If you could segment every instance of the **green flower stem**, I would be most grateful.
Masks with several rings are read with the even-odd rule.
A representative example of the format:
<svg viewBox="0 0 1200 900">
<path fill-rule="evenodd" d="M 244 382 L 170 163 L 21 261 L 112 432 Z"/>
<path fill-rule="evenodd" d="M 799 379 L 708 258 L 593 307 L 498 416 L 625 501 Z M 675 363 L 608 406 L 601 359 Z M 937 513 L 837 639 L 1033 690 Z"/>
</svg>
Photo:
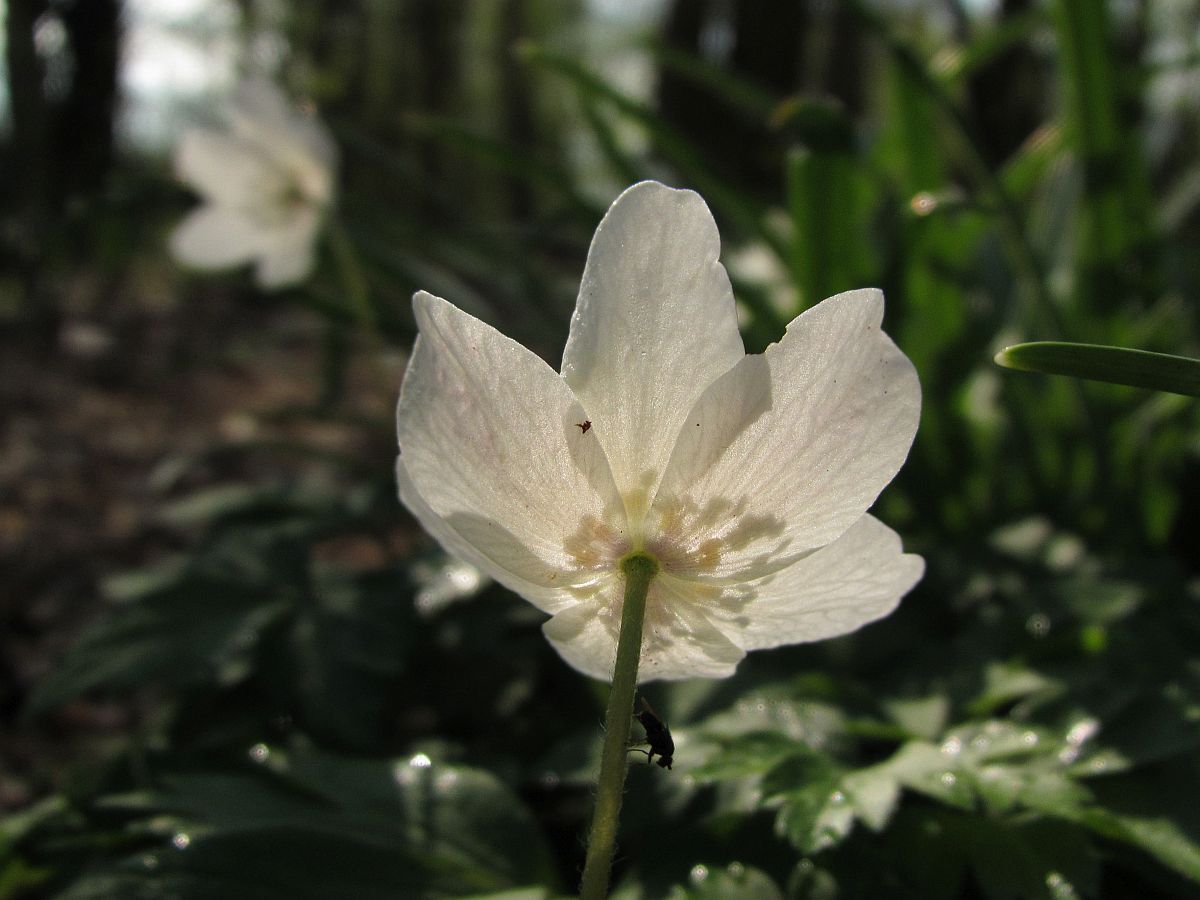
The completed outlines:
<svg viewBox="0 0 1200 900">
<path fill-rule="evenodd" d="M 647 595 L 651 581 L 658 571 L 656 559 L 644 553 L 629 554 L 622 562 L 626 583 L 615 665 L 606 716 L 606 730 L 593 820 L 581 885 L 580 900 L 603 900 L 607 892 L 627 769 L 628 749 Z"/>
</svg>

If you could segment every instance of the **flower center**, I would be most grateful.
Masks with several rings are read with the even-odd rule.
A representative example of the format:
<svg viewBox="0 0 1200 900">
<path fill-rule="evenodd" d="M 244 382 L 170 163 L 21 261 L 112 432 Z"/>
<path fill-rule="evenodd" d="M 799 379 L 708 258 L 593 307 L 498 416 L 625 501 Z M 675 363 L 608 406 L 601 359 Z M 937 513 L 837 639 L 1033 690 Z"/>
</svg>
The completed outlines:
<svg viewBox="0 0 1200 900">
<path fill-rule="evenodd" d="M 690 498 L 659 496 L 648 513 L 645 529 L 647 536 L 645 549 L 659 560 L 665 572 L 685 578 L 714 574 L 728 554 L 745 550 L 761 541 L 763 557 L 772 557 L 784 548 L 779 540 L 784 531 L 784 524 L 776 517 L 751 514 L 748 510 L 749 502 L 745 497 L 737 501 L 719 497 L 700 504 Z"/>
<path fill-rule="evenodd" d="M 622 562 L 632 554 L 643 553 L 656 561 L 663 574 L 689 580 L 711 581 L 721 568 L 731 554 L 740 555 L 757 543 L 762 549 L 755 555 L 760 563 L 777 556 L 785 547 L 781 538 L 785 527 L 777 517 L 750 514 L 748 500 L 713 499 L 701 504 L 690 498 L 658 496 L 651 505 L 642 490 L 622 497 L 622 508 L 607 510 L 601 516 L 589 515 L 582 518 L 577 529 L 565 539 L 564 548 L 576 571 L 593 574 L 582 586 L 590 593 L 603 580 L 621 571 Z"/>
</svg>

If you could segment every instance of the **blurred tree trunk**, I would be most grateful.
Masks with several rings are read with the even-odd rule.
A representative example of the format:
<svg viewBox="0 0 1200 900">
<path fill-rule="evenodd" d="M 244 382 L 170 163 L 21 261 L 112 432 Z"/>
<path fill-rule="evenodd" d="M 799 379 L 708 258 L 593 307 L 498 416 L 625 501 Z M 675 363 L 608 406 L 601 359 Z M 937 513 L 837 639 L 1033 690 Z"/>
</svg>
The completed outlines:
<svg viewBox="0 0 1200 900">
<path fill-rule="evenodd" d="M 503 128 L 505 140 L 515 147 L 532 147 L 535 143 L 535 122 L 531 106 L 532 92 L 526 68 L 518 61 L 512 49 L 520 39 L 527 36 L 527 0 L 504 0 L 499 38 L 500 42 L 498 57 L 499 77 L 501 85 L 500 99 L 503 106 Z M 511 215 L 520 220 L 526 220 L 533 212 L 533 197 L 528 182 L 517 178 L 508 178 L 508 188 Z"/>
<path fill-rule="evenodd" d="M 13 155 L 20 178 L 24 212 L 35 220 L 60 209 L 67 200 L 99 191 L 112 163 L 120 44 L 120 0 L 76 0 L 51 6 L 46 0 L 9 0 L 6 31 L 8 72 L 12 99 Z M 49 84 L 47 62 L 37 50 L 37 31 L 48 26 L 47 15 L 57 15 L 67 38 L 56 67 L 70 76 L 64 84 Z"/>
<path fill-rule="evenodd" d="M 20 273 L 25 299 L 22 310 L 24 317 L 43 326 L 46 334 L 52 334 L 57 312 L 44 286 L 52 259 L 92 256 L 94 243 L 86 231 L 94 226 L 93 206 L 102 191 L 112 164 L 120 45 L 120 0 L 79 0 L 51 5 L 47 0 L 9 0 L 6 23 L 7 65 L 12 107 L 11 160 L 17 176 L 10 181 L 13 218 L 6 232 L 4 251 L 13 270 Z M 49 40 L 39 48 L 39 38 L 49 35 L 56 24 L 64 38 L 59 47 Z"/>
<path fill-rule="evenodd" d="M 780 98 L 800 92 L 834 98 L 853 117 L 864 105 L 863 37 L 847 7 L 818 0 L 781 0 L 764 13 L 764 4 L 755 0 L 729 0 L 725 2 L 674 0 L 665 19 L 663 38 L 666 45 L 751 82 Z M 750 189 L 776 194 L 782 190 L 783 160 L 766 122 L 748 120 L 740 110 L 713 108 L 727 105 L 706 88 L 666 67 L 659 72 L 658 102 L 663 117 L 707 151 L 718 169 L 734 173 Z"/>
<path fill-rule="evenodd" d="M 34 35 L 36 24 L 47 8 L 47 0 L 9 0 L 6 24 L 6 60 L 11 101 L 12 131 L 12 156 L 15 170 L 20 176 L 12 181 L 18 196 L 14 198 L 27 227 L 43 219 L 47 174 L 46 110 L 43 96 L 44 68 L 36 50 Z"/>
<path fill-rule="evenodd" d="M 67 93 L 56 112 L 54 134 L 56 175 L 61 199 L 92 197 L 102 189 L 113 160 L 115 119 L 116 115 L 121 34 L 120 28 L 121 0 L 76 0 L 60 7 L 74 61 L 73 76 Z"/>
<path fill-rule="evenodd" d="M 414 0 L 412 22 L 423 62 L 419 93 L 420 110 L 436 115 L 446 115 L 452 113 L 452 104 L 460 85 L 462 48 L 459 44 L 463 14 L 463 0 Z M 422 144 L 421 156 L 423 168 L 428 178 L 441 182 L 447 175 L 445 154 L 431 142 Z"/>
</svg>

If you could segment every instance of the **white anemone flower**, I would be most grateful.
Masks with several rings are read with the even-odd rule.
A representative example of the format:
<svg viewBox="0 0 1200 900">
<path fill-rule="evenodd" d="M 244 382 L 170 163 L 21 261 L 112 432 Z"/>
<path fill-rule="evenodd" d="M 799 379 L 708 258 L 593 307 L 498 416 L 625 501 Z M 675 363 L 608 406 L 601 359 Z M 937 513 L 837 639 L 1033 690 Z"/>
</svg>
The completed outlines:
<svg viewBox="0 0 1200 900">
<path fill-rule="evenodd" d="M 170 236 L 170 251 L 182 264 L 201 269 L 225 269 L 254 261 L 257 284 L 269 290 L 295 284 L 306 278 L 314 266 L 314 245 L 324 214 L 333 197 L 337 149 L 325 128 L 315 117 L 295 110 L 277 87 L 268 81 L 255 79 L 239 84 L 225 113 L 226 129 L 192 128 L 183 134 L 175 152 L 176 173 L 202 196 L 204 204 L 184 220 Z"/>
<path fill-rule="evenodd" d="M 568 663 L 590 676 L 611 681 L 623 601 L 622 558 L 641 550 L 659 563 L 648 593 L 639 668 L 640 680 L 729 676 L 747 651 L 838 636 L 889 613 L 923 574 L 923 559 L 903 552 L 897 534 L 865 511 L 903 464 L 917 428 L 921 395 L 914 367 L 881 330 L 883 298 L 878 289 L 855 290 L 826 300 L 791 321 L 783 338 L 759 356 L 744 353 L 728 276 L 718 260 L 719 234 L 705 202 L 694 193 L 644 181 L 625 190 L 603 218 L 591 246 L 559 375 L 532 352 L 444 300 L 420 291 L 413 300 L 420 333 L 403 382 L 398 409 L 400 498 L 439 543 L 550 615 L 543 632 Z"/>
</svg>

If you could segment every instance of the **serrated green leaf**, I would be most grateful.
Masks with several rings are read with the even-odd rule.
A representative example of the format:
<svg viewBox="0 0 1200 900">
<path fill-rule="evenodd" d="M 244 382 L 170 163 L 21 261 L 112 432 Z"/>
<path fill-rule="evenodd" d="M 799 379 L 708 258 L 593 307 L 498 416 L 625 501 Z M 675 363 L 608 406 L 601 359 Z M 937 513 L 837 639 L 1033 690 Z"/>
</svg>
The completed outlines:
<svg viewBox="0 0 1200 900">
<path fill-rule="evenodd" d="M 724 900 L 735 897 L 746 900 L 784 900 L 784 894 L 773 880 L 761 870 L 738 863 L 734 863 L 721 868 L 698 865 L 693 868 L 690 883 L 686 886 L 675 885 L 667 895 L 670 900 Z"/>
<path fill-rule="evenodd" d="M 762 792 L 765 799 L 780 798 L 781 804 L 776 820 L 776 831 L 785 836 L 802 852 L 812 853 L 837 844 L 848 835 L 853 826 L 856 811 L 840 786 L 842 770 L 823 754 L 811 753 L 790 757 L 763 777 Z"/>
<path fill-rule="evenodd" d="M 972 701 L 968 708 L 972 715 L 984 716 L 1014 701 L 1038 692 L 1062 688 L 1056 682 L 1039 673 L 1021 666 L 997 662 L 988 665 L 984 673 L 984 684 L 980 695 Z"/>
<path fill-rule="evenodd" d="M 887 701 L 884 705 L 887 711 L 897 723 L 912 735 L 931 740 L 941 733 L 946 725 L 949 712 L 949 698 L 940 694 L 934 694 L 926 697 L 897 699 Z"/>
<path fill-rule="evenodd" d="M 718 781 L 765 773 L 793 754 L 807 751 L 807 746 L 777 732 L 753 732 L 748 734 L 725 738 L 709 738 L 715 746 L 705 755 L 703 763 L 688 771 L 690 775 L 702 781 Z"/>
<path fill-rule="evenodd" d="M 287 606 L 241 584 L 209 580 L 197 577 L 113 609 L 79 641 L 46 679 L 39 683 L 29 704 L 32 711 L 41 712 L 94 690 L 114 692 L 127 691 L 154 683 L 176 687 L 235 678 L 264 628 L 280 617 Z"/>
<path fill-rule="evenodd" d="M 959 762 L 936 746 L 922 741 L 913 741 L 906 744 L 889 760 L 880 766 L 902 786 L 952 806 L 968 810 L 973 809 L 975 805 L 974 792 L 959 771 Z"/>
<path fill-rule="evenodd" d="M 1069 823 L 1053 822 L 1018 823 L 981 817 L 960 819 L 958 828 L 982 892 L 990 900 L 1058 900 L 1062 898 L 1093 895 L 1098 883 L 1096 853 L 1082 831 Z"/>
<path fill-rule="evenodd" d="M 857 816 L 869 827 L 876 831 L 881 831 L 886 827 L 899 803 L 900 795 L 900 784 L 893 774 L 881 767 L 872 767 L 853 772 L 841 779 L 842 789 L 849 799 Z"/>
<path fill-rule="evenodd" d="M 165 778 L 158 789 L 108 799 L 106 811 L 136 815 L 149 833 L 161 835 L 161 846 L 122 864 L 140 879 L 163 886 L 181 879 L 183 900 L 197 896 L 190 878 L 200 872 L 225 885 L 229 897 L 251 897 L 256 886 L 266 884 L 294 897 L 458 896 L 554 882 L 549 853 L 531 815 L 508 789 L 485 771 L 435 762 L 423 755 L 389 761 L 367 761 L 308 753 L 292 755 L 263 747 L 255 749 L 260 768 L 236 771 L 183 773 Z"/>
</svg>

